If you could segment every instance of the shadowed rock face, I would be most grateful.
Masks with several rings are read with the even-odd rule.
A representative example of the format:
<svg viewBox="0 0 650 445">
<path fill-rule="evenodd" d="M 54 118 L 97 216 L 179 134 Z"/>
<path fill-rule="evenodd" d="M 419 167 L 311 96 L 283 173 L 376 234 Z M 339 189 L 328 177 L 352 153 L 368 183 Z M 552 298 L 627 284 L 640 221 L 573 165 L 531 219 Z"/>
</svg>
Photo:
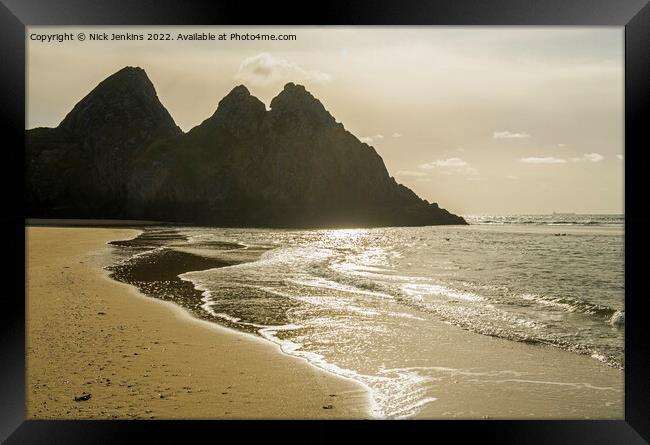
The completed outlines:
<svg viewBox="0 0 650 445">
<path fill-rule="evenodd" d="M 134 174 L 132 164 L 137 154 L 154 141 L 182 134 L 180 129 L 158 99 L 153 85 L 142 68 L 126 67 L 106 79 L 81 100 L 56 128 L 39 128 L 27 131 L 26 151 L 28 206 L 28 215 L 58 217 L 115 217 L 119 216 L 126 198 L 128 179 Z"/>
<path fill-rule="evenodd" d="M 301 86 L 290 83 L 271 102 L 269 110 L 243 86 L 237 86 L 221 100 L 214 114 L 184 135 L 158 100 L 153 86 L 142 69 L 125 68 L 104 81 L 79 103 L 56 129 L 28 130 L 28 213 L 30 217 L 55 217 L 147 219 L 232 226 L 282 227 L 399 226 L 445 224 L 466 224 L 463 219 L 425 201 L 390 177 L 381 158 L 373 148 L 361 142 L 332 117 L 320 102 Z"/>
</svg>

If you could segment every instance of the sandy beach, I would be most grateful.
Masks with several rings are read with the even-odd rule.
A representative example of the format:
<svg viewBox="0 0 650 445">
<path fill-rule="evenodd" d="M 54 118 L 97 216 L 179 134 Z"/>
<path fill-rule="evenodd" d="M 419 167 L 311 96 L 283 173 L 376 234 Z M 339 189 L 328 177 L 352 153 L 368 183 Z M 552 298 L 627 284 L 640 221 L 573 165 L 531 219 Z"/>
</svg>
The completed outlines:
<svg viewBox="0 0 650 445">
<path fill-rule="evenodd" d="M 178 305 L 142 295 L 135 287 L 112 280 L 104 268 L 113 261 L 107 241 L 134 239 L 141 231 L 123 228 L 31 227 L 27 230 L 27 417 L 31 419 L 182 418 L 287 418 L 316 419 L 373 417 L 371 394 L 378 398 L 405 390 L 404 382 L 389 389 L 372 388 L 321 370 L 301 358 L 283 354 L 278 346 L 266 340 L 193 317 Z M 403 371 L 427 373 L 428 389 L 418 395 L 422 403 L 410 409 L 415 418 L 566 419 L 623 419 L 624 373 L 589 357 L 545 345 L 535 345 L 477 334 L 438 320 L 409 318 L 408 330 L 418 335 L 410 353 L 420 358 Z M 399 367 L 402 355 L 384 341 L 363 351 L 363 359 Z M 161 274 L 161 264 L 144 272 L 160 274 L 168 288 L 179 264 L 166 263 L 167 275 Z M 372 369 L 361 369 L 360 381 L 372 373 Z"/>
<path fill-rule="evenodd" d="M 131 238 L 139 234 L 136 230 L 113 228 L 63 228 L 31 227 L 26 229 L 27 249 L 26 313 L 27 317 L 27 419 L 92 419 L 307 418 L 368 418 L 367 393 L 361 385 L 318 370 L 304 361 L 281 354 L 277 346 L 263 340 L 192 318 L 174 305 L 142 296 L 133 287 L 111 280 L 102 269 L 108 241 Z"/>
</svg>

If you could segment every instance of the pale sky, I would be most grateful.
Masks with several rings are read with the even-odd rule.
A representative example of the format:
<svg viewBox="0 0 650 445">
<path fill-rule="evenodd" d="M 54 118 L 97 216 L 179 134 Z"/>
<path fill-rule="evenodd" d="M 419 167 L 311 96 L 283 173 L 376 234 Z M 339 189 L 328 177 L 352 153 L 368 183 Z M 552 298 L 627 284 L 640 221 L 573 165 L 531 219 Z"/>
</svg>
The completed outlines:
<svg viewBox="0 0 650 445">
<path fill-rule="evenodd" d="M 587 213 L 623 213 L 624 96 L 623 91 L 623 28 L 561 27 L 255 27 L 176 27 L 162 28 L 140 27 L 30 27 L 27 32 L 28 56 L 27 127 L 56 126 L 82 97 L 102 80 L 127 65 L 143 67 L 156 88 L 160 100 L 184 132 L 197 125 L 213 113 L 220 99 L 240 83 L 266 104 L 290 81 L 304 85 L 352 133 L 375 148 L 384 160 L 390 174 L 424 198 L 459 214 L 534 213 L 568 212 Z M 228 33 L 296 34 L 296 41 L 76 41 L 44 43 L 30 40 L 30 33 L 142 33 L 159 32 L 172 34 L 201 32 Z"/>
</svg>

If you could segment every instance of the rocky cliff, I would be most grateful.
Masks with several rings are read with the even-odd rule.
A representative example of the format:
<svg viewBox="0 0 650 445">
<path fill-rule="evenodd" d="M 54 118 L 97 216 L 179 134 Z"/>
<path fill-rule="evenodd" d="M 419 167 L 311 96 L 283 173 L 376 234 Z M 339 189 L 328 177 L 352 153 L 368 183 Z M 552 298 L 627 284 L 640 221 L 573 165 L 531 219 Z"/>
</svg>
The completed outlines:
<svg viewBox="0 0 650 445">
<path fill-rule="evenodd" d="M 94 218 L 115 218 L 120 216 L 127 198 L 127 185 L 130 177 L 136 174 L 133 170 L 133 161 L 141 150 L 155 141 L 183 134 L 170 115 L 158 99 L 153 85 L 142 68 L 126 67 L 104 80 L 77 104 L 56 128 L 38 128 L 27 131 L 26 144 L 27 192 L 27 217 Z"/>
<path fill-rule="evenodd" d="M 213 115 L 184 135 L 157 98 L 154 88 L 142 69 L 125 68 L 102 82 L 76 106 L 57 128 L 28 130 L 27 144 L 28 217 L 45 217 L 146 219 L 231 226 L 288 227 L 397 226 L 448 224 L 466 224 L 463 219 L 423 200 L 391 177 L 377 152 L 350 133 L 302 86 L 289 83 L 271 102 L 269 110 L 243 86 L 238 86 L 222 99 Z"/>
</svg>

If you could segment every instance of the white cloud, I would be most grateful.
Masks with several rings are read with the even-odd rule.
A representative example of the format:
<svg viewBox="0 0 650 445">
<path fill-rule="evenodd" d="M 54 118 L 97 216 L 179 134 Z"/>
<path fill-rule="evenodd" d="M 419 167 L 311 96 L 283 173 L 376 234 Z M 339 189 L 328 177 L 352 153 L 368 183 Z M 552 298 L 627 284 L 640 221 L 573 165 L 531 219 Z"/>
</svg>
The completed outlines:
<svg viewBox="0 0 650 445">
<path fill-rule="evenodd" d="M 499 131 L 495 131 L 494 133 L 493 131 L 493 138 L 496 139 L 510 139 L 514 138 L 518 139 L 525 138 L 529 138 L 530 136 L 529 134 L 522 132 Z"/>
<path fill-rule="evenodd" d="M 526 158 L 522 158 L 520 161 L 525 163 L 538 164 L 555 164 L 566 163 L 567 161 L 566 159 L 554 157 L 530 157 Z M 602 161 L 605 157 L 600 154 L 596 153 L 588 153 L 580 157 L 574 157 L 568 158 L 568 162 L 584 162 L 588 161 L 594 163 Z"/>
<path fill-rule="evenodd" d="M 377 134 L 373 136 L 368 136 L 359 138 L 360 141 L 365 143 L 367 144 L 371 144 L 373 141 L 378 140 L 384 139 L 384 136 L 381 134 Z"/>
<path fill-rule="evenodd" d="M 519 161 L 526 163 L 535 164 L 553 164 L 566 163 L 566 160 L 560 158 L 552 157 L 530 157 L 526 158 L 523 158 Z"/>
<path fill-rule="evenodd" d="M 557 146 L 560 148 L 562 148 L 566 147 L 566 144 L 562 143 L 558 143 Z"/>
<path fill-rule="evenodd" d="M 444 160 L 438 160 L 433 162 L 420 165 L 420 168 L 427 169 L 432 169 L 438 167 L 463 167 L 468 165 L 468 163 L 459 158 L 451 158 Z"/>
<path fill-rule="evenodd" d="M 426 172 L 417 171 L 401 170 L 396 173 L 396 175 L 404 176 L 408 176 L 419 177 L 426 176 Z"/>
<path fill-rule="evenodd" d="M 589 161 L 592 162 L 599 162 L 603 160 L 604 158 L 605 157 L 600 154 L 596 153 L 587 153 L 589 154 L 584 154 L 584 158 Z"/>
<path fill-rule="evenodd" d="M 603 160 L 604 158 L 605 157 L 597 153 L 587 153 L 589 154 L 585 154 L 581 157 L 575 157 L 568 159 L 572 162 L 583 162 L 587 161 L 592 162 L 599 162 Z"/>
<path fill-rule="evenodd" d="M 403 136 L 401 133 L 395 132 L 392 135 L 393 138 L 399 138 Z"/>
<path fill-rule="evenodd" d="M 623 160 L 623 154 L 617 154 L 616 156 L 619 160 Z"/>
<path fill-rule="evenodd" d="M 442 160 L 437 160 L 433 162 L 419 165 L 419 168 L 427 170 L 438 169 L 440 173 L 449 175 L 450 174 L 478 175 L 478 170 L 465 161 L 460 158 L 455 157 Z"/>
<path fill-rule="evenodd" d="M 507 174 L 506 179 L 514 180 L 518 179 L 518 177 L 514 175 L 508 175 Z"/>
<path fill-rule="evenodd" d="M 294 63 L 282 58 L 277 58 L 268 53 L 264 52 L 245 59 L 241 62 L 237 73 L 235 79 L 255 85 L 266 85 L 278 81 L 309 81 L 321 83 L 329 82 L 331 79 L 331 75 L 317 70 L 307 70 Z"/>
</svg>

